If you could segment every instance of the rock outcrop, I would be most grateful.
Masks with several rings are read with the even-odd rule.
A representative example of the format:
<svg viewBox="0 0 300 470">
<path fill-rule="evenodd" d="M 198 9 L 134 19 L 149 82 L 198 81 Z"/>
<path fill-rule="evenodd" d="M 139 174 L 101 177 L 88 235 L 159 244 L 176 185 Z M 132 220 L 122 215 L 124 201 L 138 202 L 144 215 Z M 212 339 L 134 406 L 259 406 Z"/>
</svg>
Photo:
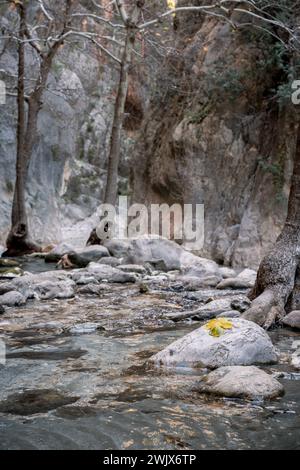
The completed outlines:
<svg viewBox="0 0 300 470">
<path fill-rule="evenodd" d="M 277 355 L 273 345 L 268 335 L 262 328 L 255 324 L 246 320 L 240 319 L 231 319 L 232 329 L 225 330 L 223 334 L 218 337 L 212 336 L 205 325 L 173 343 L 150 359 L 150 363 L 160 367 L 179 367 L 218 368 L 224 366 L 264 364 L 273 363 L 277 362 Z"/>
<path fill-rule="evenodd" d="M 276 48 L 268 36 L 257 34 L 256 44 L 254 31 L 249 42 L 247 29 L 233 33 L 228 24 L 222 24 L 215 19 L 194 14 L 192 21 L 190 15 L 178 17 L 174 53 L 170 53 L 160 71 L 160 79 L 152 99 L 135 153 L 132 175 L 134 202 L 155 203 L 205 204 L 205 243 L 201 254 L 227 265 L 257 267 L 266 250 L 271 246 L 279 233 L 285 220 L 295 142 L 284 116 L 280 113 L 276 94 L 285 78 L 276 67 L 275 53 Z"/>
</svg>

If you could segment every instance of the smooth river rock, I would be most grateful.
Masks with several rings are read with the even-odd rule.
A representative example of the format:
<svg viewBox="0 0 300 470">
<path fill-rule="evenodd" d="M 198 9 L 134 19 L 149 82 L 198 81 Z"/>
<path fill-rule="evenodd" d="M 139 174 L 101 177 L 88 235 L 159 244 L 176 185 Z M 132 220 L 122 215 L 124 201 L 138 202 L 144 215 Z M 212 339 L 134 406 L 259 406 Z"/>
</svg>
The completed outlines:
<svg viewBox="0 0 300 470">
<path fill-rule="evenodd" d="M 113 283 L 135 283 L 137 279 L 136 275 L 132 273 L 128 273 L 124 272 L 119 269 L 107 265 L 96 263 L 90 263 L 87 269 L 80 269 L 71 273 L 72 279 L 78 284 L 84 285 L 89 283 L 96 284 L 94 283 L 105 281 Z"/>
<path fill-rule="evenodd" d="M 11 291 L 1 295 L 0 296 L 0 305 L 3 306 L 11 307 L 23 305 L 26 303 L 26 298 L 22 294 L 17 291 Z"/>
<path fill-rule="evenodd" d="M 217 274 L 219 269 L 218 265 L 213 261 L 196 256 L 186 250 L 175 242 L 162 237 L 153 238 L 145 236 L 136 239 L 124 240 L 108 240 L 103 243 L 113 257 L 124 258 L 124 264 L 141 264 L 150 263 L 154 268 L 156 263 L 159 263 L 160 269 L 165 271 L 180 270 L 184 273 L 194 277 L 202 276 L 207 273 L 213 274 Z"/>
<path fill-rule="evenodd" d="M 287 326 L 298 329 L 300 329 L 300 311 L 293 311 L 283 318 L 282 323 Z"/>
<path fill-rule="evenodd" d="M 205 325 L 197 329 L 171 344 L 163 350 L 150 358 L 150 363 L 157 366 L 168 367 L 191 367 L 200 368 L 207 367 L 213 369 L 224 366 L 242 365 L 265 364 L 276 363 L 278 358 L 274 347 L 267 333 L 260 327 L 256 324 L 243 319 L 230 319 L 234 328 L 225 331 L 221 336 L 217 337 L 212 336 Z"/>
<path fill-rule="evenodd" d="M 233 398 L 239 398 L 258 399 L 256 398 L 271 399 L 283 395 L 284 389 L 281 383 L 265 372 L 254 366 L 231 366 L 227 367 L 222 367 L 212 372 L 206 376 L 200 384 L 199 392 L 211 394 L 218 396 Z"/>
<path fill-rule="evenodd" d="M 109 257 L 109 253 L 107 249 L 103 246 L 97 245 L 92 245 L 94 246 L 89 246 L 82 249 L 83 250 L 78 250 L 67 253 L 69 259 L 73 266 L 78 266 L 76 267 L 82 268 L 86 267 L 91 262 L 101 262 L 100 260 L 103 258 Z"/>
</svg>

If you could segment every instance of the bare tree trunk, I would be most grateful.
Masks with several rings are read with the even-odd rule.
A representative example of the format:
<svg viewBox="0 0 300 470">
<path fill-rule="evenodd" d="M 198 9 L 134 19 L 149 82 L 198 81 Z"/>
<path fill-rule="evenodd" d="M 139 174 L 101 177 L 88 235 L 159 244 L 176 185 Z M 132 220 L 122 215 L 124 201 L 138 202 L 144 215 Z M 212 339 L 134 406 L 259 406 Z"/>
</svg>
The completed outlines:
<svg viewBox="0 0 300 470">
<path fill-rule="evenodd" d="M 16 179 L 13 201 L 11 227 L 6 243 L 7 249 L 3 256 L 19 256 L 43 250 L 42 248 L 31 240 L 29 232 L 25 198 L 26 186 L 28 171 L 33 149 L 37 136 L 37 125 L 39 112 L 42 106 L 42 96 L 45 89 L 54 58 L 62 42 L 59 40 L 53 45 L 47 54 L 41 54 L 41 63 L 38 78 L 35 87 L 28 100 L 27 124 L 26 120 L 24 86 L 25 68 L 25 48 L 23 40 L 25 39 L 27 30 L 26 13 L 26 9 L 24 5 L 20 3 L 19 8 L 20 19 L 19 44 L 18 87 L 18 113 L 17 146 Z M 66 5 L 64 26 L 61 36 L 67 31 L 68 25 L 68 18 L 73 0 L 67 0 Z"/>
<path fill-rule="evenodd" d="M 130 18 L 125 11 L 123 3 L 119 1 L 116 1 L 126 28 L 126 38 L 121 63 L 121 68 L 115 105 L 108 160 L 107 176 L 104 200 L 104 204 L 110 204 L 115 206 L 118 193 L 118 180 L 122 133 L 125 111 L 125 107 L 128 90 L 129 71 L 132 61 L 132 56 L 134 49 L 137 31 L 136 27 L 141 11 L 141 9 L 144 5 L 144 0 L 137 0 L 133 11 Z M 96 229 L 93 228 L 86 245 L 94 245 L 103 243 L 98 236 Z"/>
<path fill-rule="evenodd" d="M 110 204 L 115 206 L 118 193 L 118 183 L 119 167 L 121 147 L 121 141 L 123 125 L 125 113 L 125 107 L 128 90 L 129 73 L 128 74 L 131 63 L 132 55 L 135 39 L 135 31 L 131 28 L 127 28 L 127 34 L 122 59 L 117 93 L 114 111 L 114 115 L 111 135 L 110 140 L 110 144 L 108 160 L 107 176 L 104 200 L 104 204 Z M 86 244 L 89 245 L 97 245 L 102 243 L 102 241 L 98 236 L 96 229 L 93 229 Z"/>
<path fill-rule="evenodd" d="M 18 113 L 17 136 L 16 178 L 12 210 L 11 225 L 11 229 L 7 239 L 7 250 L 3 256 L 15 256 L 26 253 L 31 252 L 35 249 L 35 245 L 29 241 L 27 215 L 25 201 L 25 191 L 27 170 L 26 153 L 26 121 L 24 84 L 25 72 L 25 47 L 24 42 L 26 31 L 26 11 L 23 5 L 19 5 L 20 24 L 19 31 L 18 60 Z"/>
<path fill-rule="evenodd" d="M 128 89 L 128 74 L 131 62 L 133 48 L 135 40 L 135 32 L 132 28 L 128 28 L 126 38 L 122 59 L 119 81 L 114 113 L 108 160 L 107 178 L 104 203 L 115 205 L 118 192 L 118 174 L 121 146 L 121 136 L 124 118 L 126 101 Z"/>
<path fill-rule="evenodd" d="M 285 308 L 293 303 L 292 297 L 299 299 L 299 282 L 297 270 L 300 258 L 300 125 L 297 123 L 297 138 L 291 189 L 289 198 L 288 215 L 282 232 L 273 248 L 263 260 L 260 266 L 257 277 L 256 284 L 250 297 L 254 300 L 250 309 L 244 314 L 244 318 L 255 322 L 268 328 L 278 319 L 281 319 L 285 314 Z"/>
</svg>

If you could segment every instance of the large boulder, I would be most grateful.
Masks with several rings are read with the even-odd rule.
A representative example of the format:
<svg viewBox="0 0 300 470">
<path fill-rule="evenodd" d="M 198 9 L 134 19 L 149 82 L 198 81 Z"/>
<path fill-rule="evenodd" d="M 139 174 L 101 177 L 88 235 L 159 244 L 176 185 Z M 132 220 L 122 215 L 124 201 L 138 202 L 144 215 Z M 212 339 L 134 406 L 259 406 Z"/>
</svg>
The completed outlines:
<svg viewBox="0 0 300 470">
<path fill-rule="evenodd" d="M 267 333 L 260 327 L 256 324 L 243 319 L 234 319 L 230 319 L 233 328 L 225 330 L 219 337 L 212 336 L 211 332 L 205 325 L 184 336 L 153 356 L 149 362 L 157 366 L 172 367 L 207 367 L 212 369 L 224 366 L 261 364 L 277 363 L 277 355 L 274 347 Z"/>
<path fill-rule="evenodd" d="M 270 399 L 275 398 L 284 394 L 284 387 L 276 380 L 265 372 L 254 366 L 230 366 L 228 367 L 222 367 L 212 372 L 206 376 L 200 384 L 199 392 L 211 394 L 218 396 L 233 398 L 240 398 L 257 399 L 255 398 Z"/>
<path fill-rule="evenodd" d="M 149 263 L 153 266 L 158 262 L 163 263 L 165 271 L 177 270 L 181 270 L 186 274 L 198 277 L 207 273 L 214 274 L 218 272 L 218 265 L 213 261 L 198 257 L 187 251 L 178 244 L 163 237 L 141 237 L 137 239 L 121 240 L 109 240 L 104 242 L 104 245 L 108 250 L 112 256 L 124 258 L 124 264 L 142 264 Z"/>
<path fill-rule="evenodd" d="M 73 251 L 67 253 L 68 258 L 71 264 L 75 267 L 83 268 L 87 266 L 91 262 L 99 262 L 103 258 L 109 257 L 108 249 L 103 246 L 99 245 L 94 245 L 92 246 L 88 246 L 81 250 Z"/>
</svg>

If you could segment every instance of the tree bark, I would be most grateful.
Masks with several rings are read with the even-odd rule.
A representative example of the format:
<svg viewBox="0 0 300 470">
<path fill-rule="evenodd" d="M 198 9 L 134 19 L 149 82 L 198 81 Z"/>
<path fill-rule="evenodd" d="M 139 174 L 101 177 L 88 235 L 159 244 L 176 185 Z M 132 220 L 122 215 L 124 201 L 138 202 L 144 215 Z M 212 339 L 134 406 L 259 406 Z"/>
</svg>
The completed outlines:
<svg viewBox="0 0 300 470">
<path fill-rule="evenodd" d="M 115 205 L 118 192 L 118 174 L 121 146 L 121 136 L 125 111 L 125 106 L 128 89 L 128 72 L 130 67 L 135 38 L 135 32 L 132 27 L 128 27 L 127 31 L 125 44 L 122 59 L 119 81 L 115 105 L 109 153 L 108 160 L 107 177 L 104 201 L 104 203 Z"/>
<path fill-rule="evenodd" d="M 256 284 L 250 296 L 253 300 L 251 308 L 244 314 L 244 318 L 256 322 L 267 329 L 271 327 L 275 321 L 284 317 L 286 313 L 285 309 L 290 308 L 293 303 L 299 301 L 299 271 L 297 271 L 300 258 L 300 126 L 298 122 L 296 126 L 297 132 L 296 147 L 291 188 L 289 198 L 288 213 L 284 227 L 274 246 L 263 260 L 260 266 L 257 277 Z"/>
<path fill-rule="evenodd" d="M 59 39 L 50 49 L 49 52 L 41 55 L 41 63 L 38 77 L 33 91 L 28 100 L 27 123 L 26 122 L 25 99 L 24 89 L 25 67 L 25 43 L 23 42 L 26 37 L 27 30 L 26 11 L 24 4 L 19 4 L 20 25 L 19 32 L 19 44 L 18 53 L 19 57 L 18 70 L 18 115 L 17 138 L 16 178 L 12 208 L 11 229 L 6 241 L 7 249 L 2 256 L 19 256 L 43 250 L 39 245 L 32 241 L 29 232 L 28 222 L 25 199 L 26 185 L 29 166 L 35 141 L 37 137 L 37 125 L 39 112 L 42 106 L 42 96 L 45 89 L 54 58 L 62 43 Z M 67 0 L 66 5 L 64 27 L 61 36 L 67 31 L 68 25 L 68 19 L 72 3 L 72 0 Z"/>
<path fill-rule="evenodd" d="M 16 168 L 16 178 L 12 208 L 11 225 L 11 229 L 7 239 L 7 250 L 2 256 L 16 256 L 34 251 L 37 246 L 29 240 L 27 216 L 25 201 L 25 191 L 27 170 L 26 153 L 26 122 L 25 99 L 24 83 L 25 73 L 25 45 L 24 41 L 26 33 L 26 11 L 24 6 L 20 3 L 19 8 L 20 25 L 19 30 L 18 61 L 18 96 L 17 100 L 18 106 L 17 131 L 17 145 Z"/>
<path fill-rule="evenodd" d="M 144 4 L 144 0 L 136 1 L 134 9 L 130 17 L 128 16 L 126 11 L 122 2 L 117 1 L 117 5 L 121 14 L 122 19 L 126 27 L 126 36 L 124 48 L 121 60 L 121 66 L 114 112 L 109 151 L 108 160 L 107 176 L 104 199 L 104 204 L 111 204 L 115 207 L 118 193 L 118 180 L 122 132 L 125 113 L 125 107 L 128 90 L 129 71 L 132 61 L 132 56 L 134 49 L 137 31 L 136 25 L 137 25 L 142 8 Z M 95 227 L 90 234 L 87 245 L 92 245 L 101 244 L 101 241 L 97 234 Z"/>
</svg>

